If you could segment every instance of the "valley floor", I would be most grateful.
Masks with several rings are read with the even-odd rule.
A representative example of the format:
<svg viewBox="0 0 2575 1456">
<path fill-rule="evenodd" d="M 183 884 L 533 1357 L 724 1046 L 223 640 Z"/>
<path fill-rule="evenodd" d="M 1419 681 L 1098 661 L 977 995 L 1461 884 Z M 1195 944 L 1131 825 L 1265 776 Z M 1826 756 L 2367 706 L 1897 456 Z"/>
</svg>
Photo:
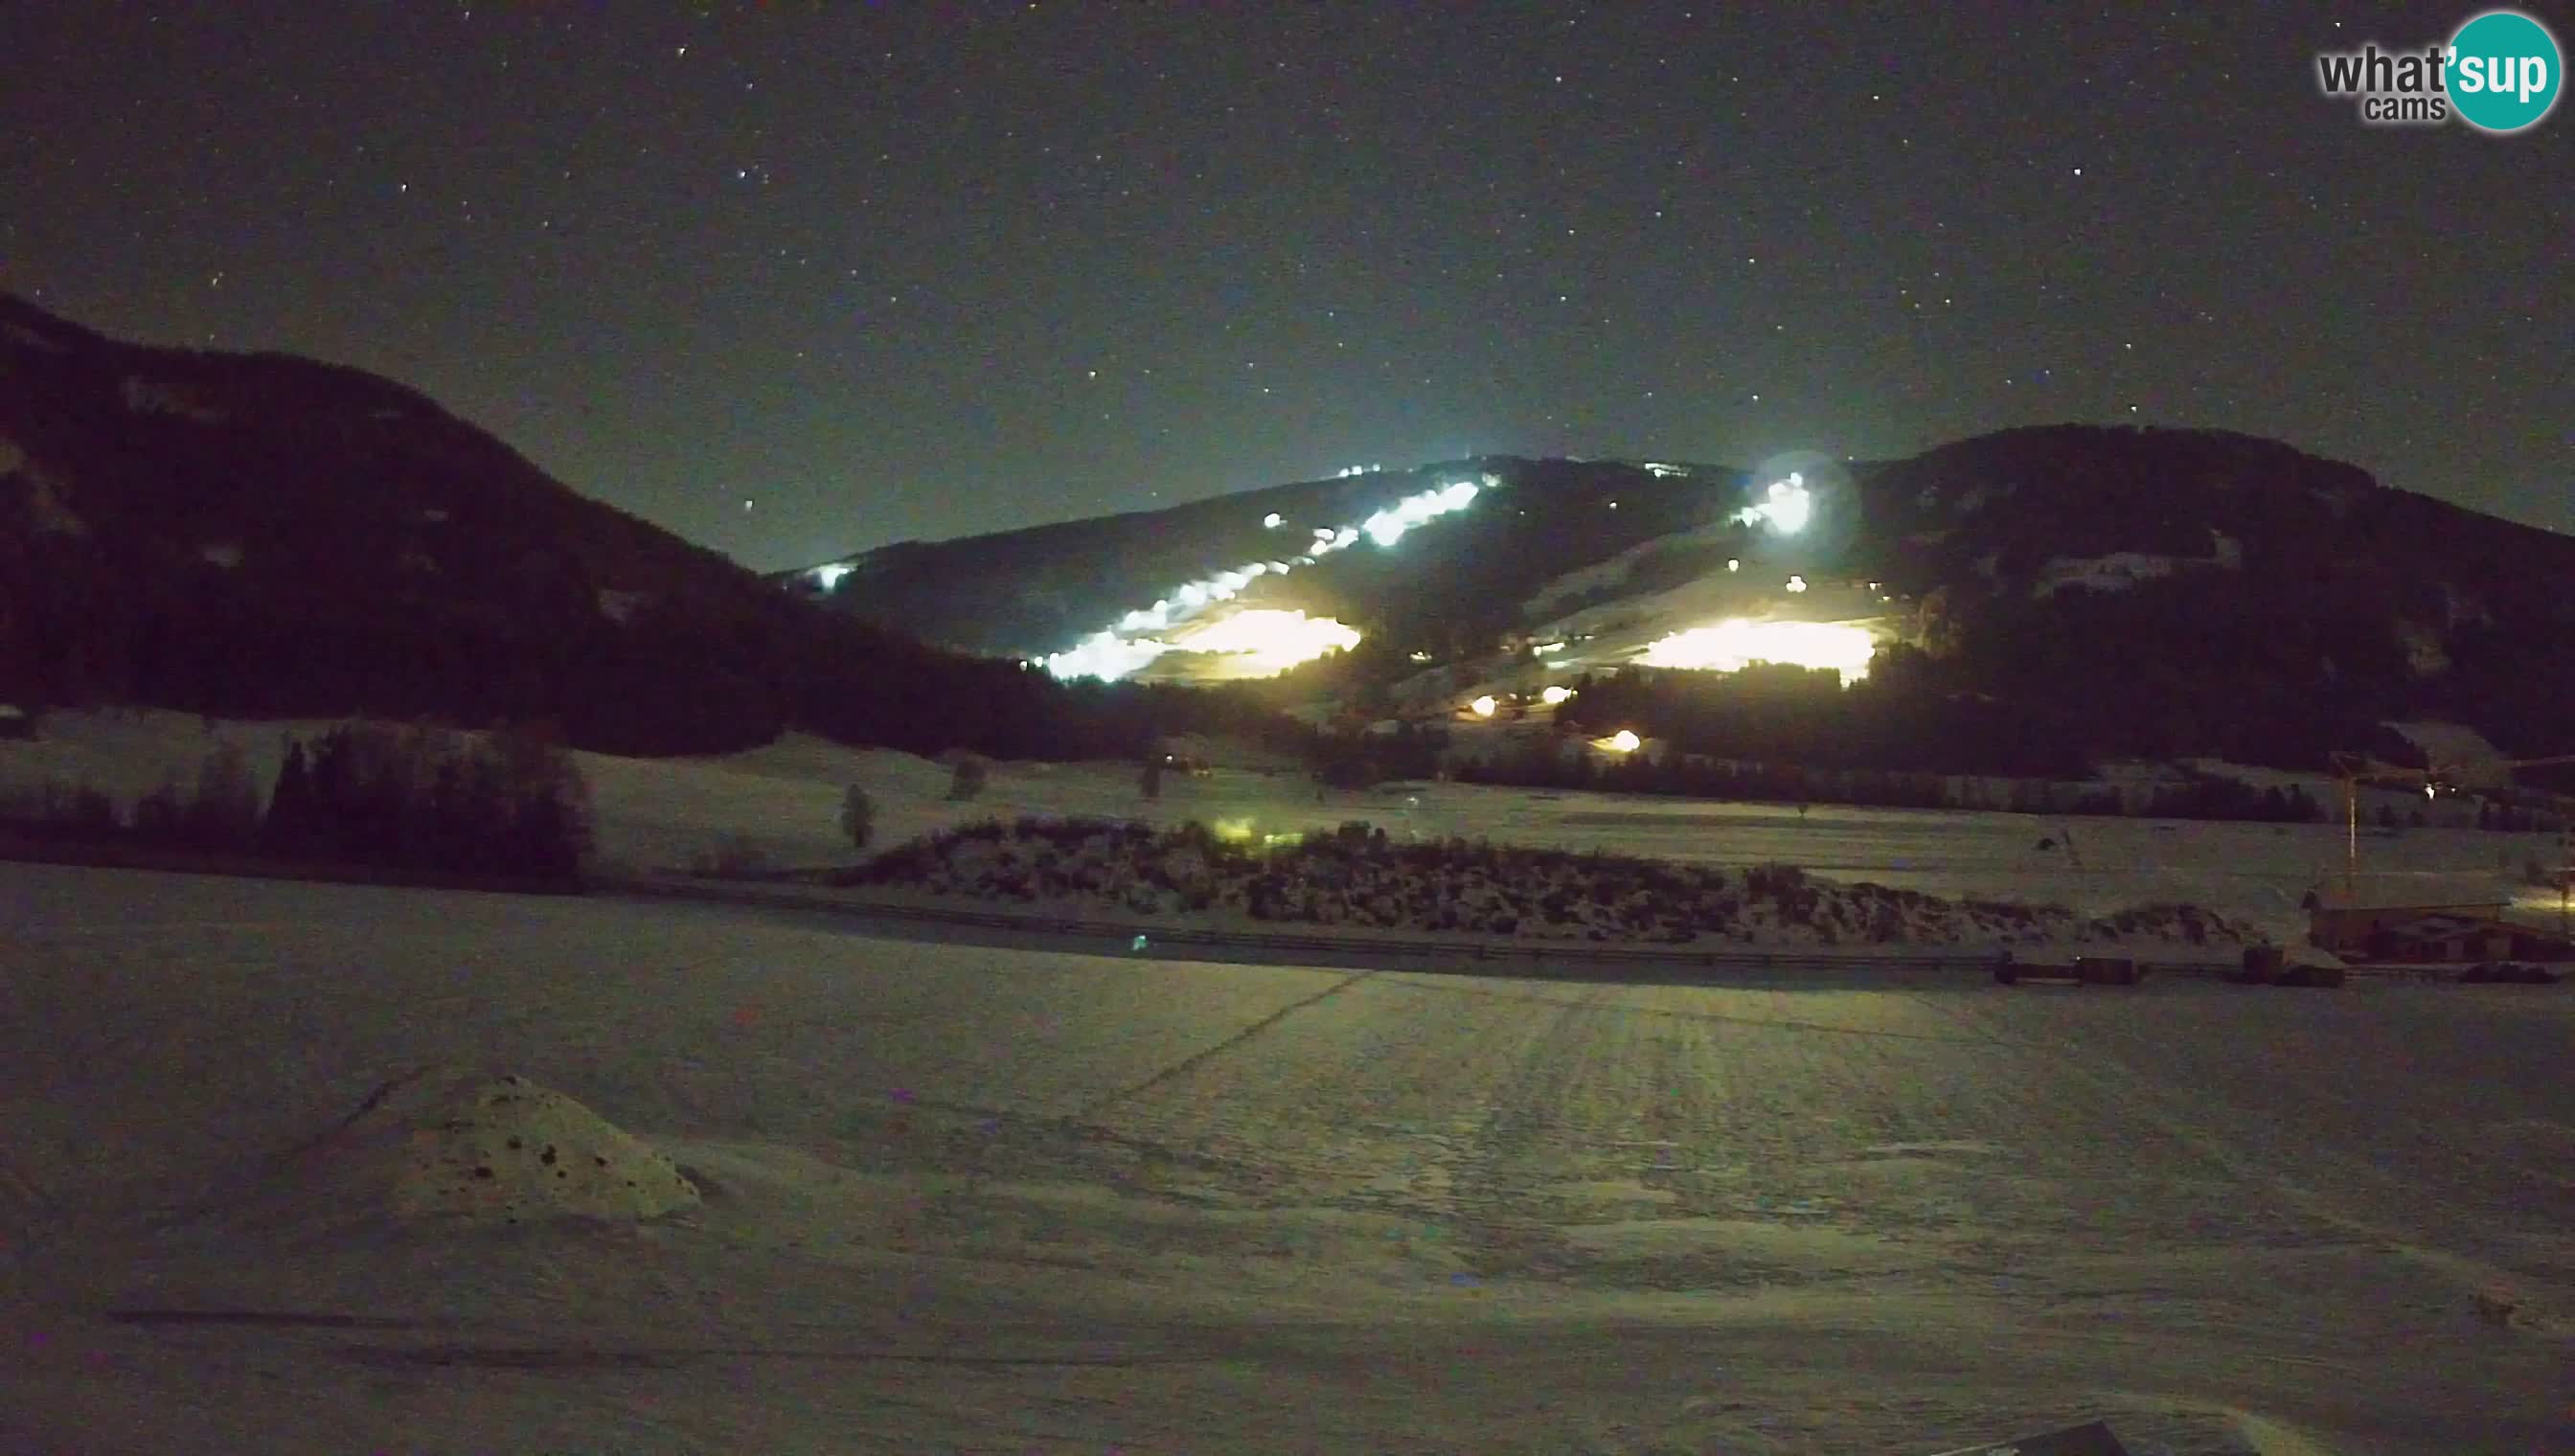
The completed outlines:
<svg viewBox="0 0 2575 1456">
<path fill-rule="evenodd" d="M 2314 994 L 2172 983 L 2113 993 L 1956 986 L 1617 986 L 1187 962 L 879 940 L 756 909 L 307 885 L 0 864 L 0 1288 L 14 1347 L 0 1367 L 0 1450 L 67 1453 L 1029 1451 L 1926 1452 L 2101 1415 L 2145 1453 L 2491 1453 L 2574 1449 L 2575 1136 L 2562 1069 L 2575 1003 L 2547 989 L 2370 985 Z M 390 1224 L 358 1234 L 279 1192 L 264 1160 L 333 1126 L 390 1077 L 431 1062 L 526 1073 L 666 1149 L 708 1188 L 705 1206 L 660 1223 L 464 1232 Z"/>
<path fill-rule="evenodd" d="M 837 826 L 843 788 L 857 782 L 876 800 L 878 848 L 977 818 L 1080 813 L 1170 824 L 1235 822 L 1265 833 L 1310 830 L 1366 818 L 1399 837 L 1462 837 L 1731 866 L 1786 862 L 1828 879 L 1865 880 L 1939 895 L 2064 904 L 2090 916 L 2149 902 L 2189 902 L 2254 924 L 2283 942 L 2304 935 L 2301 895 L 2343 872 L 2346 841 L 2342 826 L 2037 816 L 2011 813 L 1723 802 L 1445 784 L 1322 793 L 1300 773 L 1220 769 L 1210 777 L 1168 776 L 1160 801 L 1142 799 L 1132 765 L 1001 763 L 977 800 L 950 802 L 948 769 L 912 754 L 847 748 L 795 734 L 762 748 L 710 758 L 648 759 L 576 754 L 594 790 L 599 859 L 624 870 L 678 866 L 734 836 L 783 864 L 847 863 L 856 857 Z M 0 782 L 83 777 L 129 802 L 175 771 L 186 781 L 214 738 L 191 715 L 52 715 L 39 741 L 0 743 Z M 2557 837 L 2432 827 L 2362 836 L 2362 869 L 2480 876 L 2517 896 L 2516 913 L 2543 929 L 2558 925 L 2558 891 L 2519 888 L 2527 862 L 2559 863 Z M 264 783 L 274 777 L 283 730 L 316 731 L 323 724 L 225 724 L 212 732 L 242 744 Z"/>
</svg>

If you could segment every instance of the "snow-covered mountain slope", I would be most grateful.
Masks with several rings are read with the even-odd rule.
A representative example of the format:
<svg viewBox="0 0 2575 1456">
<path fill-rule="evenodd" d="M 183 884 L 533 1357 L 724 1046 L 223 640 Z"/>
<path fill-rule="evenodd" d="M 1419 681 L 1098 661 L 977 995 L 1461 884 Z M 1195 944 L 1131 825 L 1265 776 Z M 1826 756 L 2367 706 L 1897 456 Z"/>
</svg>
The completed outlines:
<svg viewBox="0 0 2575 1456">
<path fill-rule="evenodd" d="M 2387 719 L 2461 722 L 2518 755 L 2575 747 L 2575 674 L 2538 671 L 2575 641 L 2575 541 L 2382 486 L 2362 471 L 2269 441 L 2215 432 L 2066 427 L 2007 430 L 1887 463 L 1809 461 L 1794 527 L 1763 510 L 1775 471 L 1484 458 L 1392 476 L 1337 479 L 1001 537 L 891 549 L 833 573 L 835 605 L 963 646 L 1039 656 L 1059 652 L 1189 582 L 1258 560 L 1265 543 L 1343 523 L 1453 480 L 1489 481 L 1471 508 L 1425 523 L 1385 549 L 1362 544 L 1293 575 L 1268 576 L 1214 611 L 1282 608 L 1329 618 L 1359 635 L 1380 684 L 1433 671 L 1455 709 L 1549 658 L 1576 672 L 1633 663 L 1669 636 L 1729 621 L 1850 624 L 1872 643 L 1921 648 L 1918 689 L 2008 704 L 2021 724 L 2104 754 L 2227 755 L 2321 767 L 2321 743 L 2357 741 Z M 1542 650 L 1588 637 L 1616 640 L 1578 653 Z"/>
</svg>

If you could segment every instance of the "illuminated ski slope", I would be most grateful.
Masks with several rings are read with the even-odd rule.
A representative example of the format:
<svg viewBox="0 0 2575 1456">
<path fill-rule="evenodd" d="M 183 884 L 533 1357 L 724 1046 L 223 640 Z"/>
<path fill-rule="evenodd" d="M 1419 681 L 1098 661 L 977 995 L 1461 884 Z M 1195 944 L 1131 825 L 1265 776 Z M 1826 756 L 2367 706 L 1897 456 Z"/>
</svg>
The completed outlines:
<svg viewBox="0 0 2575 1456">
<path fill-rule="evenodd" d="M 1248 656 L 1272 674 L 1330 650 L 1356 645 L 1358 634 L 1336 622 L 1284 612 L 1257 614 L 1264 620 L 1234 633 L 1206 632 L 1176 639 L 1171 630 L 1193 621 L 1214 606 L 1237 599 L 1260 577 L 1286 574 L 1366 541 L 1379 549 L 1391 549 L 1413 528 L 1471 505 L 1481 491 L 1496 487 L 1500 482 L 1488 473 L 1479 482 L 1462 481 L 1409 496 L 1353 525 L 1311 528 L 1311 541 L 1297 555 L 1253 562 L 1181 586 L 1150 607 L 1136 610 L 1071 649 L 1045 658 L 1042 665 L 1057 679 L 1095 678 L 1112 681 L 1131 676 L 1168 652 L 1189 651 Z M 1265 529 L 1284 529 L 1285 521 L 1275 513 L 1264 518 Z"/>
</svg>

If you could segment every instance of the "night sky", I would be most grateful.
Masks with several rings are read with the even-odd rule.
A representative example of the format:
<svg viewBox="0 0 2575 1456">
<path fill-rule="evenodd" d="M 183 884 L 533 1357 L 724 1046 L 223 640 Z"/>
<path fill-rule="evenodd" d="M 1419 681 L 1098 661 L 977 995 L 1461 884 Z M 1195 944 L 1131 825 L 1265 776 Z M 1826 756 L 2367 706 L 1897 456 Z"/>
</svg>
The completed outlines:
<svg viewBox="0 0 2575 1456">
<path fill-rule="evenodd" d="M 2315 52 L 2442 39 L 2478 7 L 2357 7 L 1937 5 L 1734 7 L 778 4 L 12 0 L 0 9 L 0 287 L 121 337 L 309 354 L 394 375 L 496 432 L 572 485 L 763 569 L 797 565 L 907 537 L 951 536 L 1168 504 L 1257 485 L 1496 451 L 1751 463 L 1790 448 L 1881 457 L 2008 425 L 2087 420 L 2240 429 L 2362 464 L 2387 483 L 2575 531 L 2575 103 L 2522 135 L 2371 128 L 2316 90 Z M 2575 15 L 2539 7 L 2563 43 Z"/>
</svg>

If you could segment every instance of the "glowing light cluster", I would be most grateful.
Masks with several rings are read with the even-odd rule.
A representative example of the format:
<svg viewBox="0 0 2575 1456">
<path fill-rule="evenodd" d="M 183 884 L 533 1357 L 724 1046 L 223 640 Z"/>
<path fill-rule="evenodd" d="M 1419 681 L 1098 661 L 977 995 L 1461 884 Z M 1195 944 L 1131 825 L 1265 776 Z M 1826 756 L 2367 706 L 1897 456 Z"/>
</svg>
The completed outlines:
<svg viewBox="0 0 2575 1456">
<path fill-rule="evenodd" d="M 1331 618 L 1308 618 L 1302 611 L 1247 610 L 1217 621 L 1195 626 L 1177 637 L 1173 648 L 1187 652 L 1221 654 L 1242 658 L 1242 667 L 1261 674 L 1276 674 L 1334 650 L 1345 651 L 1359 643 L 1361 634 Z"/>
<path fill-rule="evenodd" d="M 1633 730 L 1623 728 L 1610 735 L 1593 740 L 1593 746 L 1604 750 L 1623 753 L 1632 752 L 1641 746 L 1641 739 Z"/>
<path fill-rule="evenodd" d="M 1256 578 L 1288 568 L 1270 563 L 1257 562 L 1179 587 L 1171 597 L 1158 601 L 1152 608 L 1131 611 L 1110 630 L 1116 635 L 1163 631 L 1216 603 L 1235 599 Z"/>
<path fill-rule="evenodd" d="M 1559 685 L 1544 688 L 1540 696 L 1541 702 L 1547 706 L 1557 706 L 1569 700 L 1574 694 L 1572 689 Z"/>
<path fill-rule="evenodd" d="M 1215 605 L 1236 599 L 1257 577 L 1286 574 L 1355 545 L 1363 536 L 1381 548 L 1393 546 L 1410 528 L 1469 506 L 1480 492 L 1499 483 L 1488 474 L 1478 482 L 1459 482 L 1407 497 L 1356 526 L 1314 529 L 1306 552 L 1290 560 L 1255 562 L 1182 586 L 1150 607 L 1129 612 L 1113 626 L 1086 639 L 1069 650 L 1033 662 L 1061 680 L 1093 677 L 1113 681 L 1130 676 L 1181 645 L 1157 638 Z M 1315 619 L 1307 628 L 1292 630 L 1278 622 L 1247 630 L 1271 634 L 1269 647 L 1235 649 L 1202 647 L 1194 636 L 1187 651 L 1239 653 L 1256 665 L 1278 660 L 1290 642 L 1322 644 L 1298 657 L 1286 659 L 1276 672 L 1335 647 L 1345 648 L 1359 641 L 1356 632 L 1328 619 Z M 1302 613 L 1239 613 L 1228 621 L 1250 618 L 1302 618 Z M 1265 529 L 1278 525 L 1276 514 L 1264 516 Z M 1347 642 L 1331 640 L 1334 632 L 1348 634 Z"/>
<path fill-rule="evenodd" d="M 1381 548 L 1392 547 L 1410 528 L 1469 506 L 1480 491 L 1478 485 L 1471 482 L 1458 482 L 1438 491 L 1421 493 L 1398 502 L 1395 507 L 1372 514 L 1360 528 L 1375 545 Z"/>
<path fill-rule="evenodd" d="M 1802 530 L 1811 518 L 1812 502 L 1800 473 L 1792 472 L 1785 480 L 1770 484 L 1765 492 L 1766 499 L 1736 514 L 1732 519 L 1739 524 L 1749 525 L 1767 524 L 1782 535 L 1792 535 Z"/>
<path fill-rule="evenodd" d="M 1345 479 L 1383 472 L 1383 466 L 1371 464 L 1351 466 L 1343 468 L 1336 473 L 1336 478 Z"/>
<path fill-rule="evenodd" d="M 1793 622 L 1758 623 L 1740 619 L 1730 620 L 1676 634 L 1650 645 L 1637 661 L 1646 667 L 1734 672 L 1760 662 L 1836 671 L 1845 684 L 1864 678 L 1876 646 L 1866 629 L 1840 624 Z"/>
<path fill-rule="evenodd" d="M 839 582 L 850 574 L 855 568 L 846 564 L 830 564 L 813 569 L 809 575 L 822 591 L 828 593 L 834 590 Z"/>
<path fill-rule="evenodd" d="M 1102 632 L 1082 641 L 1073 649 L 1047 657 L 1041 663 L 1053 677 L 1067 681 L 1087 677 L 1116 682 L 1144 669 L 1169 650 L 1171 645 L 1153 640 L 1124 641 L 1112 632 Z"/>
<path fill-rule="evenodd" d="M 1497 708 L 1496 699 L 1490 695 L 1476 697 L 1469 705 L 1470 711 L 1478 717 L 1489 718 L 1493 716 Z"/>
</svg>

